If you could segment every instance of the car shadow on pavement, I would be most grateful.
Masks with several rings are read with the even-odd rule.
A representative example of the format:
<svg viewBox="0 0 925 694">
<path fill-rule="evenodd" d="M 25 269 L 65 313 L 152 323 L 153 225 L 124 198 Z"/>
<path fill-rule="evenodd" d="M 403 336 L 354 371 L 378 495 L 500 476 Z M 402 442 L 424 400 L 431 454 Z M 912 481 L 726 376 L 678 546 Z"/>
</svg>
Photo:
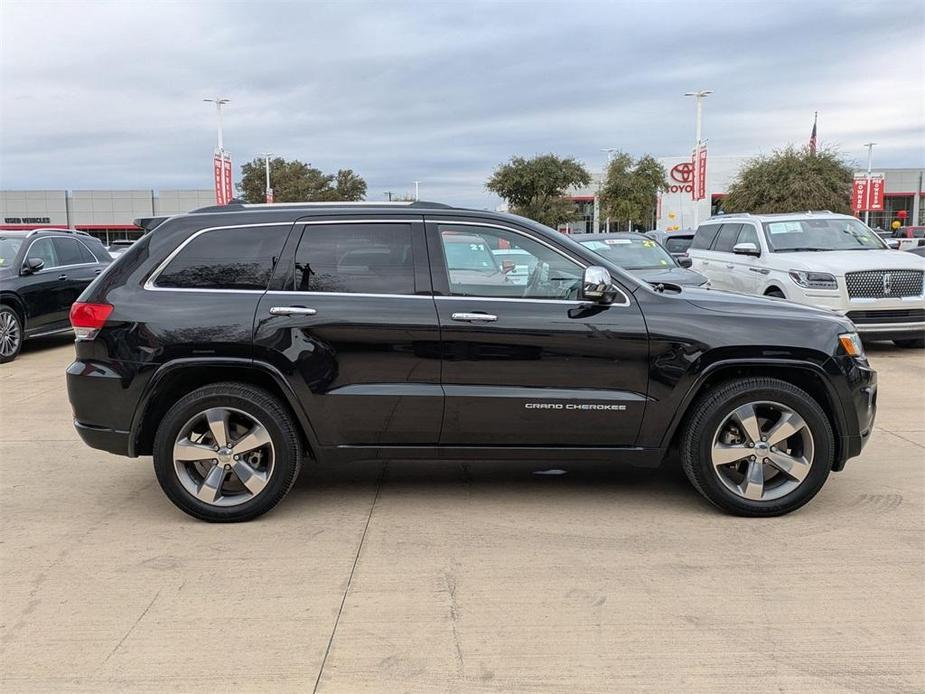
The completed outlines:
<svg viewBox="0 0 925 694">
<path fill-rule="evenodd" d="M 556 503 L 557 498 L 568 504 L 593 496 L 607 495 L 608 500 L 619 502 L 632 500 L 636 505 L 687 507 L 699 513 L 710 507 L 691 487 L 677 464 L 670 462 L 656 469 L 637 468 L 617 462 L 584 462 L 555 463 L 524 461 L 435 461 L 393 460 L 350 463 L 339 466 L 323 465 L 307 462 L 292 490 L 279 508 L 291 511 L 329 496 L 340 501 L 352 494 L 367 496 L 380 484 L 381 495 L 401 494 L 422 497 L 438 494 L 444 497 L 483 495 L 487 497 L 508 494 L 519 499 L 542 494 L 544 504 Z"/>
<path fill-rule="evenodd" d="M 20 353 L 17 357 L 17 360 L 31 353 L 41 352 L 49 349 L 58 348 L 74 342 L 74 334 L 70 332 L 25 340 L 22 345 Z"/>
</svg>

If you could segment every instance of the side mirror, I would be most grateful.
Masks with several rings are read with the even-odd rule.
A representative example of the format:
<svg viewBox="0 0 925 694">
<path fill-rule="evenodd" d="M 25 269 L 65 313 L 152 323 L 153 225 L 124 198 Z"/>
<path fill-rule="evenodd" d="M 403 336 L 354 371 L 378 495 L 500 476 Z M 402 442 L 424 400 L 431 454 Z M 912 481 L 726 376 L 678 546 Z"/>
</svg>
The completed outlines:
<svg viewBox="0 0 925 694">
<path fill-rule="evenodd" d="M 734 254 L 750 256 L 760 256 L 760 251 L 754 243 L 748 242 L 736 244 L 732 249 Z"/>
<path fill-rule="evenodd" d="M 617 291 L 614 286 L 612 278 L 609 272 L 606 268 L 599 266 L 590 266 L 585 269 L 583 276 L 581 298 L 599 303 L 608 304 L 614 300 Z"/>
<path fill-rule="evenodd" d="M 24 274 L 32 274 L 41 270 L 44 266 L 44 260 L 37 258 L 32 257 L 27 259 L 23 266 L 23 270 Z"/>
<path fill-rule="evenodd" d="M 676 259 L 680 267 L 685 268 L 691 268 L 693 263 L 691 258 L 685 254 L 681 256 L 676 256 Z"/>
</svg>

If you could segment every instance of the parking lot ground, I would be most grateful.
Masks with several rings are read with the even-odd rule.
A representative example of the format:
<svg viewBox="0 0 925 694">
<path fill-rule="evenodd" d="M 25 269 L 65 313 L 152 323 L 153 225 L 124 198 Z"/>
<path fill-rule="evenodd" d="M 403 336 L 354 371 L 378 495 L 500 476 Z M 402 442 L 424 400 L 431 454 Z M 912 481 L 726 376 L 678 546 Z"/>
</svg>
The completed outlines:
<svg viewBox="0 0 925 694">
<path fill-rule="evenodd" d="M 873 441 L 810 504 L 787 518 L 741 519 L 723 515 L 698 496 L 675 470 L 639 471 L 616 465 L 568 465 L 564 475 L 539 476 L 529 463 L 377 463 L 334 469 L 308 469 L 279 509 L 248 525 L 208 525 L 176 511 L 158 488 L 149 459 L 126 460 L 84 447 L 72 429 L 62 373 L 73 351 L 66 339 L 30 343 L 16 362 L 0 367 L 0 683 L 3 692 L 132 691 L 350 692 L 922 692 L 925 682 L 925 353 L 871 346 L 871 360 L 880 373 L 879 415 Z"/>
</svg>

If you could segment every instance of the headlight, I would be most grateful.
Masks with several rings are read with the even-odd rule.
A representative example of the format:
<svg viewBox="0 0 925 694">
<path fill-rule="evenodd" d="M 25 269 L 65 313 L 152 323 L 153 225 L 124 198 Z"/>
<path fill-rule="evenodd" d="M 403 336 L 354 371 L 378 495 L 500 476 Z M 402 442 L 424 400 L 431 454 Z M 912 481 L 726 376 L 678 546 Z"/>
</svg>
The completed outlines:
<svg viewBox="0 0 925 694">
<path fill-rule="evenodd" d="M 790 270 L 788 274 L 793 281 L 798 285 L 805 288 L 834 290 L 838 288 L 837 280 L 834 275 L 827 273 L 801 271 L 799 270 Z"/>
<path fill-rule="evenodd" d="M 840 334 L 838 339 L 842 347 L 849 356 L 857 358 L 864 358 L 864 351 L 862 341 L 857 333 L 846 333 L 844 334 Z"/>
</svg>

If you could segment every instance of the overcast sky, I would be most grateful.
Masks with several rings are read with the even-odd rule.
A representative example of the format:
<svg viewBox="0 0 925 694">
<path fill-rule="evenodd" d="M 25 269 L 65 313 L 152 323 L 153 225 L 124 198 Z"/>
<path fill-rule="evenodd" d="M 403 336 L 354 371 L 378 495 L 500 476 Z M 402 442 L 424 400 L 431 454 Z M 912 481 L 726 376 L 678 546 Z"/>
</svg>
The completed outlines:
<svg viewBox="0 0 925 694">
<path fill-rule="evenodd" d="M 817 109 L 820 139 L 863 163 L 865 142 L 876 141 L 876 166 L 925 165 L 924 47 L 925 5 L 921 0 L 675 2 L 449 3 L 93 2 L 1 1 L 0 15 L 0 188 L 210 188 L 215 109 L 200 99 L 218 94 L 231 100 L 225 111 L 225 142 L 237 166 L 265 151 L 310 162 L 326 171 L 352 167 L 369 182 L 369 199 L 413 191 L 413 180 L 420 179 L 422 198 L 480 207 L 497 204 L 483 186 L 494 167 L 511 156 L 550 152 L 577 157 L 594 169 L 600 168 L 605 146 L 664 157 L 688 152 L 694 140 L 694 103 L 683 91 L 713 89 L 705 104 L 704 131 L 711 154 L 759 154 L 790 143 L 806 144 Z"/>
</svg>

